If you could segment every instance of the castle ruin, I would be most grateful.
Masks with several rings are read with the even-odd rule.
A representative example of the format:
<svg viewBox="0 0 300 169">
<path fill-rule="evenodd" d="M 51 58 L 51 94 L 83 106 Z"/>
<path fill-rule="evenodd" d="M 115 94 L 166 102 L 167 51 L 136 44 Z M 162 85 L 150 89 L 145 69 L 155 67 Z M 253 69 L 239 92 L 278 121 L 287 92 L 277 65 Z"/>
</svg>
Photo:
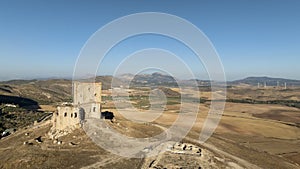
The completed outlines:
<svg viewBox="0 0 300 169">
<path fill-rule="evenodd" d="M 58 133 L 63 131 L 66 132 L 73 130 L 77 128 L 82 127 L 86 118 L 100 118 L 101 114 L 101 89 L 102 85 L 101 83 L 81 82 L 73 82 L 73 88 L 72 93 L 73 99 L 73 103 L 68 103 L 57 107 L 57 111 L 53 115 L 52 121 L 52 125 L 51 133 Z"/>
</svg>

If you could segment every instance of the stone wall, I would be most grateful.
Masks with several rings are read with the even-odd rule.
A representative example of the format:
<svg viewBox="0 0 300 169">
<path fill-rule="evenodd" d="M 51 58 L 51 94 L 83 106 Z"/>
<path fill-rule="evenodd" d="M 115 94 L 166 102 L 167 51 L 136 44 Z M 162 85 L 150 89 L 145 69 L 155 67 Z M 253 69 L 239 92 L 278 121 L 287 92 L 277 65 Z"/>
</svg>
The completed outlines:
<svg viewBox="0 0 300 169">
<path fill-rule="evenodd" d="M 79 107 L 69 106 L 58 106 L 57 109 L 57 113 L 56 111 L 53 115 L 53 128 L 55 128 L 57 130 L 65 130 L 69 128 L 71 129 L 80 127 L 80 123 L 82 119 L 79 117 L 82 117 Z"/>
<path fill-rule="evenodd" d="M 50 137 L 53 138 L 59 137 L 67 134 L 73 131 L 73 130 L 82 126 L 86 118 L 96 118 L 100 119 L 101 113 L 101 83 L 76 82 L 73 82 L 73 104 L 71 103 L 66 104 L 57 107 L 57 111 L 53 113 L 52 122 L 53 125 L 49 132 Z"/>
<path fill-rule="evenodd" d="M 73 85 L 73 104 L 83 108 L 86 114 L 86 118 L 92 117 L 95 118 L 100 118 L 101 108 L 101 90 L 102 86 L 101 83 L 97 83 L 79 82 L 74 82 Z"/>
</svg>

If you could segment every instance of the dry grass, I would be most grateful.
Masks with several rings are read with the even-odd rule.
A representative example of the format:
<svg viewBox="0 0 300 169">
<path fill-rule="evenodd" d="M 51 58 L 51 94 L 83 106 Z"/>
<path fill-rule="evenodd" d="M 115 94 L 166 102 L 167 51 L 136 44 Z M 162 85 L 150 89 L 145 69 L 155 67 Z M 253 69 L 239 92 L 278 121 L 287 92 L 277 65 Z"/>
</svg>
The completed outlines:
<svg viewBox="0 0 300 169">
<path fill-rule="evenodd" d="M 295 168 L 295 163 L 300 164 L 300 128 L 296 126 L 300 119 L 300 110 L 297 108 L 274 104 L 257 104 L 235 103 L 227 103 L 224 113 L 218 126 L 213 135 L 207 142 L 213 145 L 219 149 L 263 168 Z M 55 145 L 44 136 L 50 126 L 45 125 L 37 129 L 28 129 L 17 133 L 0 141 L 0 168 L 79 168 L 85 166 L 90 166 L 96 168 L 139 168 L 144 161 L 140 159 L 128 159 L 113 155 L 98 147 L 86 136 L 82 130 L 60 139 L 66 144 L 60 145 Z M 246 98 L 264 100 L 290 100 L 299 100 L 300 93 L 299 89 L 281 90 L 272 89 L 260 90 L 243 86 L 228 90 L 228 97 L 242 99 Z M 108 101 L 103 107 L 110 108 L 114 113 L 117 119 L 112 123 L 108 121 L 111 126 L 119 132 L 128 136 L 137 137 L 148 137 L 162 133 L 162 128 L 155 127 L 150 123 L 134 123 L 126 119 L 113 109 L 114 104 Z M 166 105 L 166 109 L 153 123 L 166 127 L 170 126 L 178 119 L 180 104 Z M 199 111 L 196 121 L 192 129 L 186 138 L 198 139 L 201 130 L 205 119 L 209 110 L 209 102 L 200 104 Z M 44 142 L 40 144 L 34 142 L 33 146 L 27 145 L 23 145 L 23 142 L 32 139 L 41 135 Z M 187 159 L 176 156 L 169 156 L 168 162 L 176 160 L 180 163 Z M 211 92 L 201 92 L 201 97 L 210 98 Z M 199 97 L 190 89 L 187 94 L 193 97 Z M 69 141 L 79 143 L 77 146 L 73 147 L 68 144 Z M 54 107 L 47 106 L 41 106 L 43 110 L 50 110 Z M 30 132 L 30 137 L 24 136 L 24 132 Z M 190 122 L 180 122 L 180 125 L 185 125 Z M 172 87 L 172 90 L 176 91 L 178 90 Z M 139 94 L 139 90 L 133 93 Z"/>
</svg>

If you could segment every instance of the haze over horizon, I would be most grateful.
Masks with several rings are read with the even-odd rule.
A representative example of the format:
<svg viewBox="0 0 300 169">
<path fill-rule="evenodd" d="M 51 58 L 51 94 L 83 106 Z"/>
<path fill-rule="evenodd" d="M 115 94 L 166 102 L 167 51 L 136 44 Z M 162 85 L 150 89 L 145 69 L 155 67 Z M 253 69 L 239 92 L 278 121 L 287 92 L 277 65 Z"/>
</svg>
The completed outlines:
<svg viewBox="0 0 300 169">
<path fill-rule="evenodd" d="M 25 2 L 16 0 L 5 0 L 0 3 L 0 19 L 1 23 L 0 32 L 0 81 L 18 79 L 51 78 L 71 78 L 73 73 L 75 63 L 81 49 L 92 34 L 106 24 L 120 17 L 140 12 L 159 12 L 172 14 L 185 19 L 196 26 L 205 33 L 215 47 L 223 64 L 227 80 L 234 80 L 252 76 L 260 76 L 276 77 L 300 80 L 300 69 L 298 65 L 300 61 L 300 2 L 296 0 L 281 1 L 277 0 L 271 1 L 239 1 L 235 0 L 225 1 L 186 1 L 182 2 L 166 1 L 93 1 L 86 2 L 77 0 L 53 1 L 44 1 L 30 0 Z M 156 35 L 142 35 L 128 38 L 116 46 L 108 53 L 98 71 L 98 75 L 111 75 L 122 60 L 133 52 L 147 48 L 159 48 L 170 51 L 186 62 L 199 79 L 207 79 L 207 74 L 204 67 L 192 51 L 180 42 L 167 37 Z M 174 64 L 174 71 L 179 78 L 186 79 L 184 74 L 182 74 Z M 150 56 L 145 62 L 152 61 Z M 128 71 L 123 73 L 132 73 Z"/>
</svg>

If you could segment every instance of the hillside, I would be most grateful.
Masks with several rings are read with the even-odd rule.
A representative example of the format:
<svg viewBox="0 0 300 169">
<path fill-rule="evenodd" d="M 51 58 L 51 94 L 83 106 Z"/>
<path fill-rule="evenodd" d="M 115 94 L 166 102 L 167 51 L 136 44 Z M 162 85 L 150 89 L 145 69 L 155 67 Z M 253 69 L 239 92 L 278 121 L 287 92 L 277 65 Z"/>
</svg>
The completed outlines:
<svg viewBox="0 0 300 169">
<path fill-rule="evenodd" d="M 20 100 L 24 99 L 31 100 L 40 104 L 55 104 L 59 102 L 64 102 L 73 101 L 71 96 L 72 92 L 72 80 L 64 79 L 50 79 L 46 80 L 16 80 L 6 81 L 0 82 L 0 93 L 1 97 L 0 98 L 0 103 L 7 103 L 7 98 L 1 100 L 4 96 L 11 96 L 9 103 L 15 104 L 19 104 Z M 109 89 L 111 82 L 113 78 L 112 76 L 97 76 L 95 80 L 97 82 L 102 82 L 102 89 Z"/>
<path fill-rule="evenodd" d="M 16 80 L 6 81 L 0 82 L 0 95 L 5 96 L 14 96 L 9 99 L 10 103 L 14 103 L 13 98 L 17 98 L 15 100 L 16 105 L 21 100 L 27 99 L 33 101 L 32 103 L 36 102 L 40 105 L 41 104 L 56 104 L 60 102 L 65 102 L 72 101 L 71 92 L 72 94 L 72 81 L 67 79 L 49 79 L 47 80 Z M 102 82 L 102 89 L 105 90 L 110 89 L 112 80 L 114 79 L 114 83 L 118 86 L 123 84 L 124 82 L 132 80 L 130 84 L 132 86 L 149 86 L 176 87 L 178 79 L 176 79 L 170 76 L 158 73 L 153 73 L 151 74 L 142 74 L 134 76 L 130 74 L 125 74 L 119 77 L 105 76 L 97 76 L 95 80 L 97 82 Z M 244 84 L 256 86 L 259 83 L 264 86 L 265 81 L 268 86 L 277 86 L 277 82 L 281 87 L 286 83 L 288 87 L 291 86 L 300 86 L 300 81 L 280 78 L 260 77 L 249 77 L 247 78 L 226 83 L 229 85 L 239 85 Z M 210 81 L 197 80 L 198 85 L 207 88 L 200 88 L 201 91 L 209 89 Z M 192 84 L 190 80 L 182 80 L 181 83 L 188 86 Z M 9 103 L 2 99 L 1 103 Z"/>
<path fill-rule="evenodd" d="M 155 72 L 157 73 L 147 74 L 137 74 L 139 75 L 126 74 L 122 75 L 119 77 L 118 78 L 123 81 L 131 81 L 130 84 L 132 86 L 177 86 L 177 82 L 175 78 L 171 76 L 159 73 Z"/>
<path fill-rule="evenodd" d="M 62 79 L 51 79 L 49 80 L 15 80 L 11 81 L 3 82 L 0 83 L 0 95 L 5 95 L 19 97 L 23 98 L 30 99 L 39 103 L 40 104 L 52 104 L 58 102 L 66 101 L 70 101 L 71 99 L 71 92 L 72 84 L 70 80 Z"/>
<path fill-rule="evenodd" d="M 247 77 L 247 78 L 234 81 L 233 81 L 229 83 L 236 84 L 244 84 L 253 85 L 257 86 L 259 82 L 262 86 L 263 85 L 266 83 L 266 85 L 271 86 L 277 86 L 277 84 L 281 86 L 284 86 L 285 83 L 290 86 L 300 86 L 300 80 L 296 80 L 280 78 L 264 77 Z"/>
</svg>

